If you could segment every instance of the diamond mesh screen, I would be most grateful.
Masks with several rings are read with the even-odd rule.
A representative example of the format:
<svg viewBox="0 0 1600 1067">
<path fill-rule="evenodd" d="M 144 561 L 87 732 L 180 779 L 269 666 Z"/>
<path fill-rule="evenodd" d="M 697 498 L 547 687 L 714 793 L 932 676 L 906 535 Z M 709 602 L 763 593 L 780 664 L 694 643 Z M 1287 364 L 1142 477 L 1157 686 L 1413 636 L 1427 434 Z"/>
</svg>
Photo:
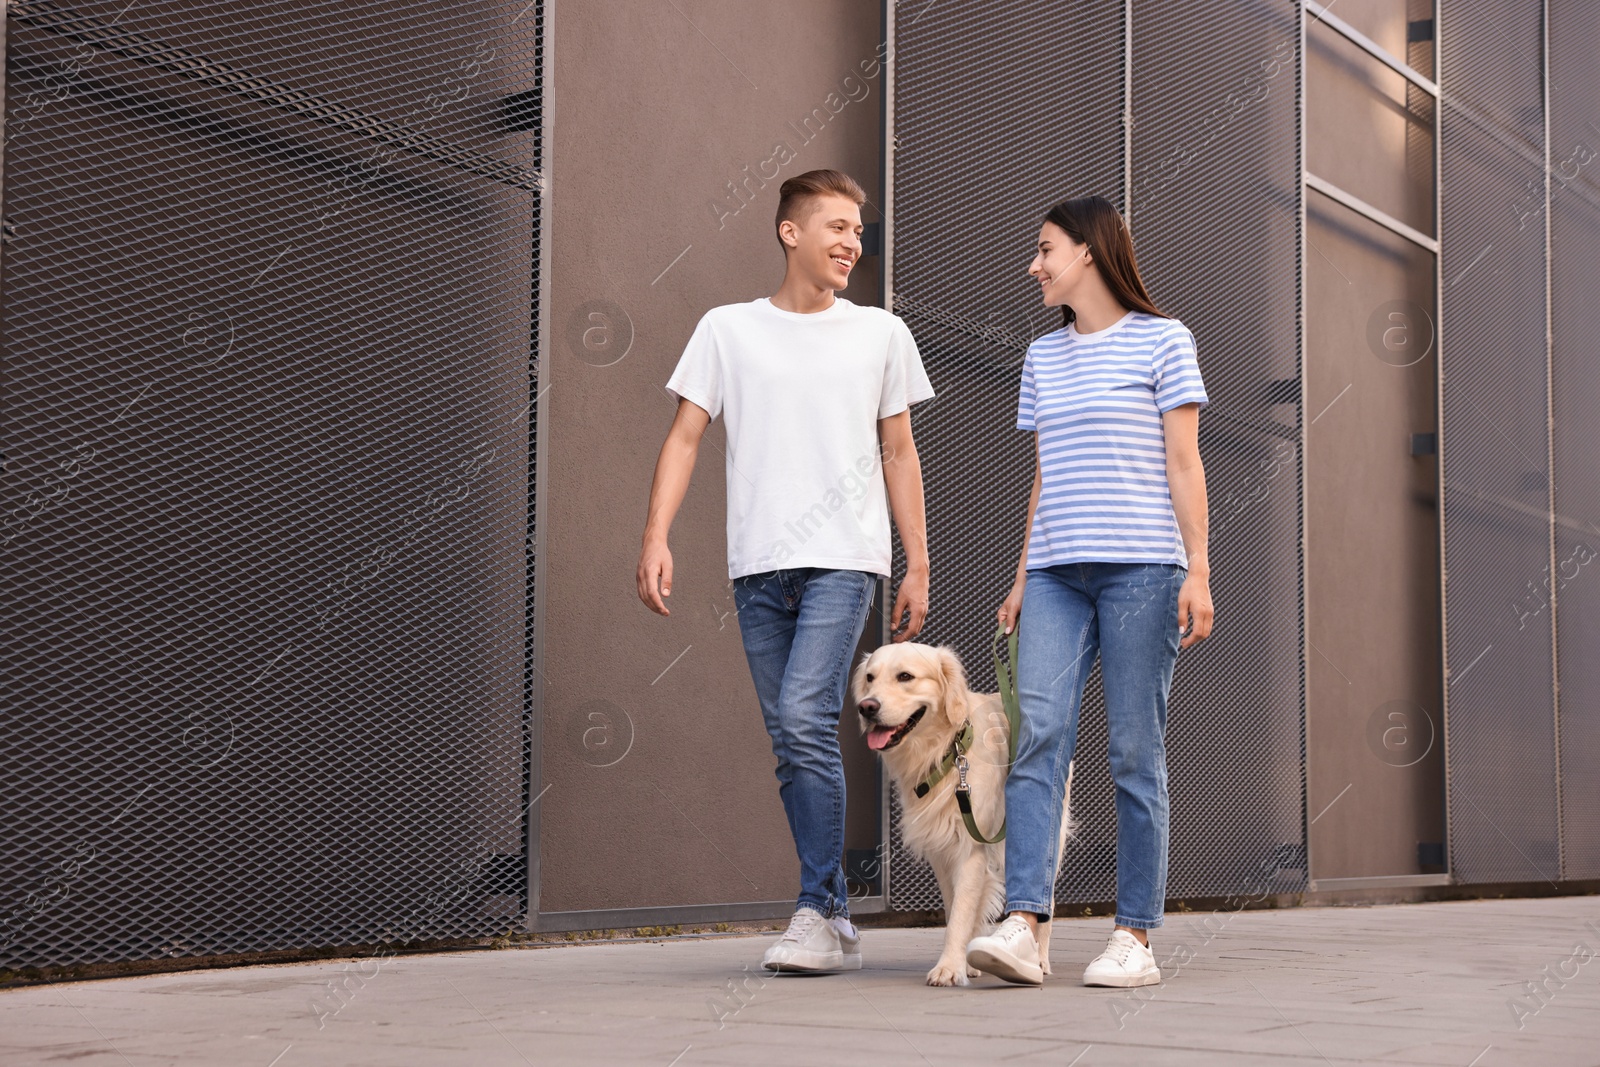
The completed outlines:
<svg viewBox="0 0 1600 1067">
<path fill-rule="evenodd" d="M 1300 368 L 1299 85 L 1297 5 L 1287 2 L 1197 5 L 1166 1 L 1134 3 L 1133 227 L 1143 270 L 1157 301 L 1194 330 L 1210 403 L 1201 415 L 1200 442 L 1210 501 L 1210 565 L 1218 628 L 1207 641 L 1181 655 L 1172 690 L 1168 740 L 1172 803 L 1170 895 L 1223 895 L 1253 883 L 1263 869 L 1279 870 L 1275 891 L 1292 891 L 1304 885 L 1304 707 Z"/>
<path fill-rule="evenodd" d="M 7 71 L 0 432 L 5 464 L 0 561 L 0 623 L 5 639 L 0 794 L 7 846 L 0 858 L 0 968 L 461 937 L 501 930 L 526 912 L 529 731 L 525 687 L 531 569 L 531 375 L 537 277 L 541 4 L 40 2 L 11 4 Z"/>
<path fill-rule="evenodd" d="M 1543 142 L 1542 27 L 1538 0 L 1499 0 L 1493 3 L 1442 3 L 1439 52 L 1446 105 L 1441 114 L 1441 310 L 1443 506 L 1448 705 L 1446 726 L 1451 870 L 1458 882 L 1533 881 L 1558 878 L 1551 614 L 1541 591 L 1550 563 Z"/>
<path fill-rule="evenodd" d="M 1125 177 L 1132 177 L 1132 225 L 1144 273 L 1159 303 L 1194 329 L 1211 403 L 1200 422 L 1212 514 L 1210 553 L 1219 626 L 1211 640 L 1181 655 L 1171 697 L 1168 744 L 1172 797 L 1170 895 L 1224 895 L 1267 869 L 1285 870 L 1277 885 L 1293 890 L 1304 878 L 1299 521 L 1298 251 L 1297 16 L 1292 3 L 1245 5 L 1225 12 L 1179 3 L 1138 3 L 1133 14 L 1133 137 L 1131 162 L 1124 148 L 1124 12 L 1118 4 L 1009 2 L 1001 5 L 938 5 L 902 14 L 896 25 L 894 308 L 912 326 L 939 396 L 914 413 L 926 487 L 934 598 L 923 640 L 956 646 L 980 690 L 995 684 L 988 651 L 995 609 L 1012 582 L 1033 471 L 1031 437 L 1013 429 L 1022 357 L 1031 339 L 1059 325 L 1059 313 L 1042 309 L 1026 268 L 1043 214 L 1058 199 L 1095 192 L 1122 204 Z M 1058 901 L 1103 901 L 1113 898 L 1115 821 L 1099 667 L 1095 667 L 1082 706 L 1073 801 L 1084 828 L 1063 862 Z M 933 910 L 942 904 L 931 871 L 906 852 L 891 809 L 890 907 Z"/>
</svg>

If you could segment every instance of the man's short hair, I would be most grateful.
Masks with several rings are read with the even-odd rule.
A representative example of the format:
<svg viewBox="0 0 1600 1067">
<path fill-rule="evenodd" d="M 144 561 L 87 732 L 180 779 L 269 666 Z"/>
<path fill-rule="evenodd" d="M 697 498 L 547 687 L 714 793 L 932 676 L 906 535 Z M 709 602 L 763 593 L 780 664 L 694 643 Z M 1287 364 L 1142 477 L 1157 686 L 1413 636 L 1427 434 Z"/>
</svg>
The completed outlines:
<svg viewBox="0 0 1600 1067">
<path fill-rule="evenodd" d="M 852 200 L 858 207 L 866 201 L 866 194 L 860 185 L 849 175 L 833 169 L 816 169 L 788 178 L 780 187 L 780 197 L 775 219 L 775 233 L 785 220 L 795 221 L 798 225 L 808 215 L 817 198 L 827 195 L 837 195 Z"/>
</svg>

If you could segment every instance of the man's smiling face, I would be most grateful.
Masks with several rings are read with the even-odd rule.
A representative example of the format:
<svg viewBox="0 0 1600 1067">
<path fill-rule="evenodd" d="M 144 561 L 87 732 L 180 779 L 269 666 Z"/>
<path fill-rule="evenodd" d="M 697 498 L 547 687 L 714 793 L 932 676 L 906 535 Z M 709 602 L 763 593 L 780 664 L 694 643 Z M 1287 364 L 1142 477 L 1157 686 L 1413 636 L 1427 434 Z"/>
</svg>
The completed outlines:
<svg viewBox="0 0 1600 1067">
<path fill-rule="evenodd" d="M 789 250 L 791 269 L 798 269 L 807 280 L 824 289 L 839 290 L 846 288 L 851 271 L 861 256 L 861 234 L 863 230 L 859 206 L 847 197 L 825 193 L 815 198 L 803 211 L 803 217 L 786 222 L 784 229 L 794 240 L 794 244 L 785 243 Z"/>
</svg>

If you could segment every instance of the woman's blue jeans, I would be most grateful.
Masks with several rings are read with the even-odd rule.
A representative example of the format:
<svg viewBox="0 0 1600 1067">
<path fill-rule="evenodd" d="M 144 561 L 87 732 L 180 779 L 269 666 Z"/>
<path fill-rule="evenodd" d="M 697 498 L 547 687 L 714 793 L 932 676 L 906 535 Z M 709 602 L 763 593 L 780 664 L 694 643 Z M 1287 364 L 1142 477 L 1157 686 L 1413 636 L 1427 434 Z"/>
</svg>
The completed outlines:
<svg viewBox="0 0 1600 1067">
<path fill-rule="evenodd" d="M 1167 876 L 1169 800 L 1164 744 L 1168 696 L 1179 649 L 1178 595 L 1188 570 L 1176 564 L 1074 562 L 1027 571 L 1019 623 L 1017 681 L 1022 727 L 1016 762 L 1006 783 L 1006 910 L 1050 916 L 1064 789 L 1075 749 L 1083 690 L 1098 651 L 1101 659 L 1117 817 L 1117 925 L 1146 929 L 1162 925 Z"/>
<path fill-rule="evenodd" d="M 736 578 L 735 601 L 742 638 L 766 727 L 776 756 L 779 791 L 800 861 L 801 887 L 797 905 L 829 916 L 848 916 L 848 895 L 843 864 L 846 789 L 838 733 L 849 669 L 868 614 L 878 576 L 864 571 L 800 568 Z"/>
</svg>

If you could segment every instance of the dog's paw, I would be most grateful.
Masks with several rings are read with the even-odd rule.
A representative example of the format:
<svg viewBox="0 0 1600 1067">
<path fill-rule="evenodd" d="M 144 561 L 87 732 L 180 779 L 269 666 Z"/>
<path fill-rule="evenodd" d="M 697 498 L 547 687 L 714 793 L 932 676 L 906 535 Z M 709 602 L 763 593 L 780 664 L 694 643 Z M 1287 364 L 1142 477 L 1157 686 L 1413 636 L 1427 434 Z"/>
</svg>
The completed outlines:
<svg viewBox="0 0 1600 1067">
<path fill-rule="evenodd" d="M 967 968 L 964 961 L 953 965 L 942 960 L 927 973 L 926 984 L 937 987 L 966 986 L 970 984 Z"/>
<path fill-rule="evenodd" d="M 982 973 L 978 968 L 968 966 L 966 969 L 967 977 L 972 978 L 979 977 Z"/>
<path fill-rule="evenodd" d="M 1045 975 L 1049 975 L 1053 973 L 1048 957 L 1040 960 L 1041 971 Z"/>
</svg>

